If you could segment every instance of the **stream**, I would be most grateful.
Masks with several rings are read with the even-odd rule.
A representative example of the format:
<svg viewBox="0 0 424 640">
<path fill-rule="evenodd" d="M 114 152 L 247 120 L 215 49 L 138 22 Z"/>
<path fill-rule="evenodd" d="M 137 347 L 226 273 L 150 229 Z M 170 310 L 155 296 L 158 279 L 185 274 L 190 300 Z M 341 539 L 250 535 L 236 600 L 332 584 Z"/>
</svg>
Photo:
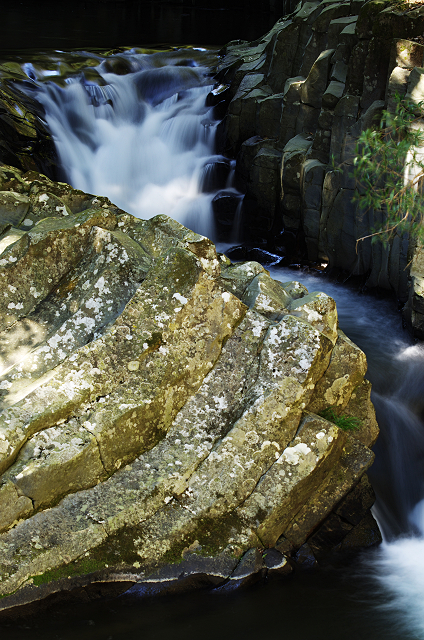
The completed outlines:
<svg viewBox="0 0 424 640">
<path fill-rule="evenodd" d="M 200 635 L 205 640 L 223 633 L 250 640 L 264 634 L 268 639 L 313 640 L 357 639 L 388 640 L 424 639 L 424 350 L 402 330 L 400 316 L 391 300 L 360 294 L 348 286 L 330 282 L 325 276 L 295 270 L 274 268 L 270 275 L 283 281 L 300 280 L 312 291 L 322 290 L 336 299 L 341 329 L 367 353 L 374 402 L 381 433 L 375 449 L 376 461 L 368 474 L 378 496 L 373 510 L 385 539 L 381 546 L 364 553 L 348 567 L 297 573 L 287 579 L 233 593 L 201 592 L 142 601 L 122 597 L 109 602 L 92 602 L 40 611 L 2 629 L 6 640 L 21 638 L 75 638 L 94 640 L 185 638 Z M 33 61 L 22 65 L 29 80 L 26 90 L 44 106 L 47 125 L 55 141 L 64 177 L 74 188 L 109 197 L 116 205 L 143 219 L 163 212 L 196 231 L 216 239 L 216 203 L 222 195 L 235 201 L 241 197 L 233 187 L 233 164 L 215 153 L 214 140 L 217 123 L 214 110 L 204 102 L 214 85 L 208 70 L 214 59 L 214 51 L 186 48 L 167 52 L 145 53 L 131 49 L 108 62 L 98 56 L 87 73 L 83 70 L 61 77 L 59 52 L 45 68 Z"/>
</svg>

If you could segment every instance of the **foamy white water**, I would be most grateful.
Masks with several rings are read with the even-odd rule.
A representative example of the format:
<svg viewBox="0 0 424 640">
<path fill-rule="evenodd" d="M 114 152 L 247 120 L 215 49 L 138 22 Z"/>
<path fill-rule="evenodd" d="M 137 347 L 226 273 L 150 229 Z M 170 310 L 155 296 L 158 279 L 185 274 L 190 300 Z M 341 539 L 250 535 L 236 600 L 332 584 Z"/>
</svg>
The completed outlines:
<svg viewBox="0 0 424 640">
<path fill-rule="evenodd" d="M 214 154 L 216 122 L 211 107 L 205 107 L 205 100 L 213 85 L 204 61 L 210 55 L 200 51 L 183 49 L 179 55 L 178 51 L 149 54 L 124 53 L 119 56 L 131 71 L 122 75 L 111 73 L 109 61 L 100 61 L 94 69 L 95 80 L 89 79 L 82 73 L 68 77 L 60 84 L 54 76 L 60 71 L 41 71 L 29 63 L 24 66 L 26 73 L 37 83 L 36 98 L 45 108 L 47 125 L 53 137 L 65 179 L 74 187 L 98 195 L 106 195 L 116 205 L 140 218 L 149 218 L 162 213 L 170 216 L 198 232 L 208 236 L 214 236 L 211 203 L 215 189 L 204 189 L 213 164 L 223 158 Z"/>
<path fill-rule="evenodd" d="M 372 577 L 383 602 L 377 606 L 392 620 L 399 639 L 411 638 L 424 639 L 424 349 L 422 345 L 414 345 L 406 332 L 402 331 L 400 317 L 390 302 L 355 293 L 322 277 L 306 275 L 302 272 L 286 269 L 274 269 L 272 275 L 282 281 L 297 279 L 306 285 L 310 291 L 323 290 L 336 300 L 341 329 L 366 352 L 368 363 L 368 376 L 373 384 L 372 396 L 381 432 L 376 447 L 376 460 L 369 473 L 377 498 L 373 511 L 383 535 L 384 543 L 357 568 L 361 575 Z"/>
</svg>

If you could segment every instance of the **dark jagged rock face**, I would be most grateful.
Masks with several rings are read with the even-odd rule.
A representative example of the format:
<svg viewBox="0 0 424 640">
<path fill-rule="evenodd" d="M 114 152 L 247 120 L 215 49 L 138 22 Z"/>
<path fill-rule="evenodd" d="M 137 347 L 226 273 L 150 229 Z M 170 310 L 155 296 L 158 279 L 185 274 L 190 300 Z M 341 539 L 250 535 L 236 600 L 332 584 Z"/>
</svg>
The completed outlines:
<svg viewBox="0 0 424 640">
<path fill-rule="evenodd" d="M 274 240 L 283 230 L 301 238 L 302 258 L 318 262 L 327 262 L 330 266 L 364 278 L 367 286 L 392 290 L 405 306 L 404 316 L 409 327 L 417 338 L 423 338 L 422 261 L 407 233 L 396 233 L 386 246 L 371 243 L 371 237 L 357 244 L 357 240 L 372 233 L 378 212 L 360 210 L 352 200 L 356 185 L 351 175 L 356 143 L 362 131 L 377 122 L 383 108 L 393 109 L 395 93 L 411 96 L 417 103 L 424 98 L 420 81 L 424 47 L 416 39 L 424 29 L 424 12 L 422 7 L 409 11 L 394 10 L 387 2 L 358 2 L 330 2 L 301 3 L 294 13 L 281 19 L 263 38 L 251 43 L 231 44 L 225 48 L 225 56 L 218 68 L 218 81 L 230 85 L 231 100 L 218 137 L 220 149 L 237 158 L 236 183 L 246 194 L 242 214 L 246 242 L 275 252 L 280 243 Z"/>
<path fill-rule="evenodd" d="M 7 78 L 8 74 L 4 67 L 8 67 L 7 63 L 2 66 L 2 80 L 0 90 L 0 162 L 13 165 L 25 171 L 30 170 L 41 170 L 54 179 L 58 177 L 57 159 L 53 141 L 42 120 L 44 115 L 42 106 L 36 101 L 21 92 L 19 79 L 15 77 Z"/>
</svg>

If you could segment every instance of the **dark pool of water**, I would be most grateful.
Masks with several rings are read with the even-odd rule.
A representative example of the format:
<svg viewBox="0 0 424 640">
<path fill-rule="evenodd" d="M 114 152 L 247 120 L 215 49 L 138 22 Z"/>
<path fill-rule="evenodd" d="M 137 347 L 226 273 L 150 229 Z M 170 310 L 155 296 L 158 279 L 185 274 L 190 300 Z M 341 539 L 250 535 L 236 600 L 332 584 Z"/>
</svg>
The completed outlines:
<svg viewBox="0 0 424 640">
<path fill-rule="evenodd" d="M 170 597 L 164 596 L 155 599 L 129 600 L 126 596 L 110 601 L 96 601 L 72 607 L 55 607 L 31 618 L 22 618 L 8 625 L 0 623 L 0 632 L 2 640 L 166 640 L 187 640 L 194 638 L 209 640 L 224 637 L 247 640 L 265 639 L 270 640 L 408 640 L 417 637 L 394 625 L 393 612 L 379 610 L 386 600 L 374 583 L 364 576 L 368 569 L 361 570 L 361 562 L 357 561 L 349 569 L 299 573 L 278 581 L 227 594 L 205 591 Z"/>
</svg>

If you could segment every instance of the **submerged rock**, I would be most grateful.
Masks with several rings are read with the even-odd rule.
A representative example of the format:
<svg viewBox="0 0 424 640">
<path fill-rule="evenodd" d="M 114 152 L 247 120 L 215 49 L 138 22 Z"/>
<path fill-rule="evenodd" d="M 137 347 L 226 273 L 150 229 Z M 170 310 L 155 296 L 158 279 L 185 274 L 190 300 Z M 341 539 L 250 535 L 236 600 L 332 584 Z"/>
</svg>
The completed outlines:
<svg viewBox="0 0 424 640">
<path fill-rule="evenodd" d="M 335 302 L 323 293 L 309 293 L 300 283 L 277 283 L 258 262 L 232 264 L 211 242 L 163 215 L 140 221 L 118 209 L 106 199 L 81 193 L 38 174 L 0 167 L 4 228 L 0 240 L 0 474 L 0 609 L 36 600 L 52 592 L 98 581 L 123 581 L 149 593 L 150 585 L 221 584 L 243 585 L 250 576 L 279 575 L 291 571 L 291 558 L 306 545 L 320 562 L 332 547 L 320 527 L 331 533 L 337 528 L 337 546 L 348 535 L 347 549 L 373 537 L 364 533 L 370 505 L 369 486 L 361 479 L 374 458 L 370 448 L 377 429 L 365 377 L 365 355 L 338 330 Z M 363 412 L 364 428 L 349 434 L 316 414 L 330 405 L 337 411 Z M 356 538 L 352 532 L 355 526 L 362 527 Z"/>
</svg>

